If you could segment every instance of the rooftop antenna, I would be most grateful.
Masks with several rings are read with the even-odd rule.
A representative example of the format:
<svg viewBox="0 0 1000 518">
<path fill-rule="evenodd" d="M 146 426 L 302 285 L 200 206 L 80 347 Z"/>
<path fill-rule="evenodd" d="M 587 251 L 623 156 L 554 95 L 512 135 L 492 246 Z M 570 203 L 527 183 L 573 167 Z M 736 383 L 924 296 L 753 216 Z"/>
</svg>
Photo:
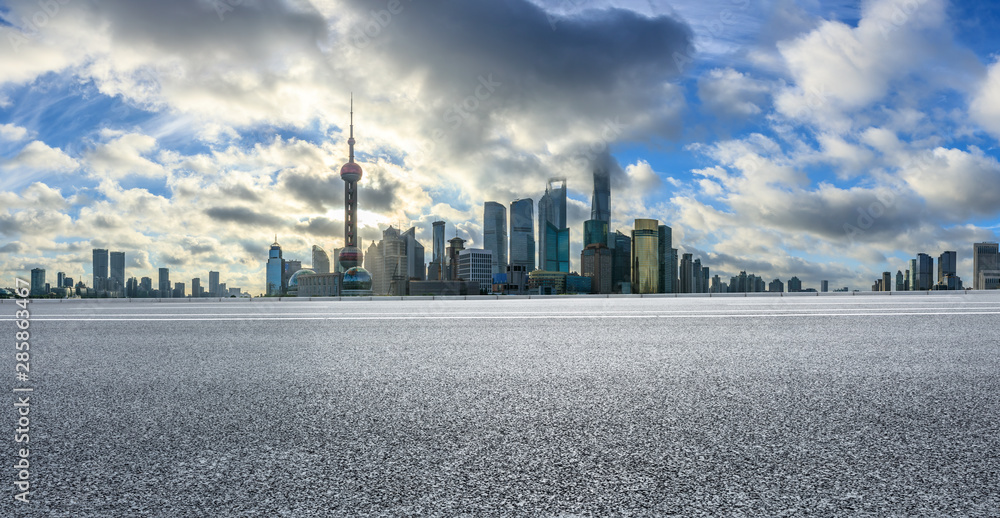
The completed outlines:
<svg viewBox="0 0 1000 518">
<path fill-rule="evenodd" d="M 354 164 L 354 148 L 355 140 L 353 134 L 353 92 L 351 93 L 350 110 L 350 136 L 348 141 L 349 145 L 349 162 Z"/>
</svg>

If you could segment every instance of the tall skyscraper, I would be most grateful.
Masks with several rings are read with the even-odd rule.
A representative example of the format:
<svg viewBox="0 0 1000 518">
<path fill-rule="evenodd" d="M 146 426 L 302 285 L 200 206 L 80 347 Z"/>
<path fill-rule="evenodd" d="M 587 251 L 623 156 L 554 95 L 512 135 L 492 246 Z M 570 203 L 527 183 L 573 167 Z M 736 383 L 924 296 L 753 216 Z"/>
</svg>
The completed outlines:
<svg viewBox="0 0 1000 518">
<path fill-rule="evenodd" d="M 881 282 L 882 291 L 891 291 L 892 279 L 891 272 L 883 272 Z"/>
<path fill-rule="evenodd" d="M 547 185 L 545 193 L 539 202 L 539 269 L 549 271 L 569 272 L 569 230 L 566 226 L 567 216 L 566 202 L 567 198 L 566 179 L 550 179 Z M 561 186 L 553 189 L 553 184 L 560 182 Z"/>
<path fill-rule="evenodd" d="M 659 225 L 657 220 L 651 219 L 635 219 L 632 234 L 632 293 L 648 294 L 658 292 L 659 286 L 660 263 L 659 258 Z"/>
<path fill-rule="evenodd" d="M 65 276 L 64 272 L 57 272 L 57 282 L 56 286 L 61 288 L 66 286 L 65 285 Z"/>
<path fill-rule="evenodd" d="M 330 273 L 330 260 L 326 251 L 317 245 L 312 245 L 312 270 L 318 274 L 323 274 Z"/>
<path fill-rule="evenodd" d="M 92 254 L 92 263 L 93 287 L 98 293 L 107 289 L 109 274 L 109 253 L 107 249 L 93 249 Z"/>
<path fill-rule="evenodd" d="M 594 181 L 594 188 L 592 198 L 591 220 L 602 221 L 606 223 L 610 223 L 610 172 L 605 168 L 600 166 L 595 168 L 593 175 Z"/>
<path fill-rule="evenodd" d="M 676 275 L 673 263 L 672 232 L 671 226 L 663 225 L 659 225 L 658 230 L 658 256 L 659 262 L 658 293 L 674 293 L 674 289 L 673 282 Z"/>
<path fill-rule="evenodd" d="M 910 291 L 920 291 L 918 276 L 917 260 L 912 258 L 909 262 L 910 280 Z"/>
<path fill-rule="evenodd" d="M 459 261 L 458 260 L 460 251 L 464 249 L 464 244 L 465 240 L 457 236 L 447 241 L 449 242 L 449 246 L 446 251 L 448 259 L 447 271 L 449 280 L 455 280 L 459 279 L 458 270 Z"/>
<path fill-rule="evenodd" d="M 44 295 L 47 293 L 45 287 L 46 282 L 45 277 L 46 269 L 35 268 L 30 271 L 30 289 L 29 291 L 31 295 L 36 296 Z"/>
<path fill-rule="evenodd" d="M 820 291 L 824 293 L 829 291 L 829 281 L 827 280 L 821 280 L 821 289 Z M 900 290 L 902 289 L 901 287 Z"/>
<path fill-rule="evenodd" d="M 172 294 L 172 287 L 169 278 L 169 268 L 159 268 L 158 273 L 158 280 L 159 298 L 171 298 Z"/>
<path fill-rule="evenodd" d="M 275 236 L 275 240 L 270 247 L 268 260 L 266 266 L 266 286 L 265 295 L 278 296 L 282 295 L 284 288 L 283 276 L 285 267 L 285 261 L 282 257 L 282 249 Z M 220 296 L 217 275 L 214 280 L 212 274 L 218 272 L 210 272 L 210 281 L 209 281 L 211 296 L 216 297 Z"/>
<path fill-rule="evenodd" d="M 673 276 L 673 293 L 680 293 L 679 268 L 679 263 L 678 248 L 671 248 L 671 272 Z"/>
<path fill-rule="evenodd" d="M 702 269 L 703 269 L 700 258 L 693 260 L 692 269 L 694 277 L 692 293 L 701 293 L 703 288 L 702 283 L 703 282 Z"/>
<path fill-rule="evenodd" d="M 617 293 L 631 293 L 631 248 L 632 242 L 630 236 L 624 234 L 620 231 L 616 231 L 612 238 L 614 243 L 613 256 L 613 291 Z"/>
<path fill-rule="evenodd" d="M 119 296 L 124 289 L 126 280 L 125 273 L 125 252 L 110 252 L 110 266 L 108 290 L 113 290 L 116 292 L 115 296 Z"/>
<path fill-rule="evenodd" d="M 505 273 L 508 262 L 507 257 L 508 246 L 507 241 L 507 212 L 505 206 L 493 201 L 487 201 L 484 205 L 483 227 L 484 231 L 484 241 L 483 248 L 492 252 L 492 274 Z"/>
<path fill-rule="evenodd" d="M 407 263 L 407 275 L 409 279 L 426 280 L 425 249 L 423 245 L 416 239 L 415 235 L 416 231 L 415 227 L 412 227 L 401 234 L 401 239 L 405 240 Z"/>
<path fill-rule="evenodd" d="M 591 219 L 584 222 L 584 247 L 594 244 L 603 244 L 607 247 L 609 234 L 609 227 L 608 222 L 600 220 Z"/>
<path fill-rule="evenodd" d="M 957 275 L 957 251 L 945 251 L 939 256 L 938 263 L 938 283 L 946 283 L 946 277 L 950 275 L 952 276 Z"/>
<path fill-rule="evenodd" d="M 917 276 L 918 290 L 922 291 L 927 290 L 931 290 L 933 286 L 933 258 L 925 253 L 919 253 L 917 256 Z"/>
<path fill-rule="evenodd" d="M 397 228 L 390 226 L 383 233 L 382 240 L 372 244 L 365 255 L 365 268 L 372 276 L 372 294 L 400 296 L 405 294 L 406 281 L 410 277 L 408 255 L 408 239 Z M 420 246 L 421 255 L 424 247 Z"/>
<path fill-rule="evenodd" d="M 445 221 L 436 221 L 432 223 L 432 257 L 431 266 L 428 271 L 431 280 L 446 280 L 447 259 L 445 253 Z"/>
<path fill-rule="evenodd" d="M 679 293 L 694 293 L 696 288 L 695 283 L 694 271 L 693 254 L 687 253 L 682 255 L 679 268 L 680 288 Z"/>
<path fill-rule="evenodd" d="M 984 282 L 986 272 L 995 272 L 1000 270 L 1000 244 L 992 242 L 981 242 L 973 244 L 973 289 L 979 290 L 983 289 L 987 289 Z"/>
<path fill-rule="evenodd" d="M 522 266 L 525 272 L 529 272 L 535 268 L 535 242 L 533 222 L 533 199 L 527 198 L 516 200 L 510 203 L 510 250 L 509 261 L 511 266 Z"/>
<path fill-rule="evenodd" d="M 191 281 L 191 297 L 196 298 L 201 296 L 201 278 L 193 278 Z"/>
<path fill-rule="evenodd" d="M 593 243 L 585 246 L 581 253 L 581 275 L 591 278 L 591 293 L 606 294 L 612 293 L 613 285 L 613 250 L 609 248 L 603 243 Z"/>
<path fill-rule="evenodd" d="M 219 289 L 220 281 L 219 272 L 215 271 L 209 271 L 209 286 L 208 297 L 217 297 L 222 296 Z M 277 244 L 275 235 L 275 242 L 272 246 L 272 251 L 276 245 L 277 247 L 277 258 L 281 260 L 281 252 L 280 245 Z M 279 260 L 279 271 L 283 271 L 284 266 Z M 274 254 L 269 254 L 269 265 L 270 263 L 270 257 Z M 270 274 L 270 270 L 268 270 L 268 275 Z M 266 293 L 270 293 L 268 290 Z M 280 289 L 280 284 L 278 286 Z"/>
</svg>

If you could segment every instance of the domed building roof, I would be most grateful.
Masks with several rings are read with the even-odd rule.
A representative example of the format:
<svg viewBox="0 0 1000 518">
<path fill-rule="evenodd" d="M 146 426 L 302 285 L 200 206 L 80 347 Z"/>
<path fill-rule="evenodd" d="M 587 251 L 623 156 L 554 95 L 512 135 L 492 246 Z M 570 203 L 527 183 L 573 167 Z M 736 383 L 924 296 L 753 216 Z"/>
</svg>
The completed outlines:
<svg viewBox="0 0 1000 518">
<path fill-rule="evenodd" d="M 303 268 L 296 271 L 289 279 L 287 284 L 287 290 L 289 294 L 296 293 L 298 286 L 300 277 L 308 275 L 314 275 L 317 273 L 311 269 L 307 268 Z"/>
<path fill-rule="evenodd" d="M 343 275 L 342 284 L 342 295 L 348 296 L 353 295 L 371 295 L 372 291 L 372 278 L 369 272 L 361 267 L 355 266 L 345 271 Z"/>
</svg>

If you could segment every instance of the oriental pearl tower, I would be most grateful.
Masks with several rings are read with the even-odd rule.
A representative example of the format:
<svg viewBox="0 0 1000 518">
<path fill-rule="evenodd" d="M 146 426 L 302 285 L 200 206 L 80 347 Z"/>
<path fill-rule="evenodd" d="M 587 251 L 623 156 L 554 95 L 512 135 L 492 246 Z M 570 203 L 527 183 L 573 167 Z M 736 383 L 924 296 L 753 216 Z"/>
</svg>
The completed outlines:
<svg viewBox="0 0 1000 518">
<path fill-rule="evenodd" d="M 342 295 L 370 295 L 372 288 L 372 277 L 364 268 L 359 265 L 361 255 L 356 245 L 357 225 L 357 183 L 363 175 L 362 167 L 354 161 L 353 112 L 353 95 L 351 101 L 350 137 L 348 141 L 349 147 L 349 162 L 343 165 L 340 172 L 341 177 L 345 182 L 345 246 L 341 251 L 338 258 L 339 263 L 344 270 L 342 285 Z"/>
</svg>

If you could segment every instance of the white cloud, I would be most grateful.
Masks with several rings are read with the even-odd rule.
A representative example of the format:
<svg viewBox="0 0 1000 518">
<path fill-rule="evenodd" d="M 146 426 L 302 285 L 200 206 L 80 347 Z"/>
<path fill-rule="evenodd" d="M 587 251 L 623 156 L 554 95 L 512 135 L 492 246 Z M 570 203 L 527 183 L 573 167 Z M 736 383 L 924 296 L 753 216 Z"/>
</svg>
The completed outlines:
<svg viewBox="0 0 1000 518">
<path fill-rule="evenodd" d="M 780 54 L 793 83 L 782 89 L 775 99 L 775 105 L 779 112 L 790 118 L 807 121 L 829 131 L 846 132 L 852 127 L 852 113 L 883 100 L 891 93 L 907 92 L 911 95 L 926 96 L 939 89 L 967 90 L 970 79 L 978 77 L 982 68 L 975 56 L 954 43 L 947 21 L 946 0 L 875 0 L 865 4 L 857 27 L 851 27 L 839 21 L 826 20 L 808 34 L 777 44 Z"/>
<path fill-rule="evenodd" d="M 0 141 L 16 142 L 25 139 L 29 133 L 25 128 L 17 126 L 13 124 L 2 124 L 0 127 Z"/>
<path fill-rule="evenodd" d="M 991 133 L 995 138 L 1000 138 L 1000 60 L 990 66 L 985 77 L 979 84 L 969 106 L 969 114 L 970 118 Z"/>
<path fill-rule="evenodd" d="M 99 145 L 93 150 L 86 154 L 87 163 L 91 172 L 98 177 L 107 178 L 120 178 L 136 176 L 143 177 L 162 177 L 167 175 L 167 170 L 160 164 L 155 162 L 146 156 L 151 154 L 158 148 L 156 139 L 147 135 L 132 133 L 117 137 L 109 142 Z"/>
<path fill-rule="evenodd" d="M 748 117 L 762 112 L 762 106 L 766 101 L 771 88 L 766 84 L 751 77 L 730 68 L 712 70 L 698 79 L 698 96 L 710 111 L 718 116 L 727 118 Z"/>
</svg>

